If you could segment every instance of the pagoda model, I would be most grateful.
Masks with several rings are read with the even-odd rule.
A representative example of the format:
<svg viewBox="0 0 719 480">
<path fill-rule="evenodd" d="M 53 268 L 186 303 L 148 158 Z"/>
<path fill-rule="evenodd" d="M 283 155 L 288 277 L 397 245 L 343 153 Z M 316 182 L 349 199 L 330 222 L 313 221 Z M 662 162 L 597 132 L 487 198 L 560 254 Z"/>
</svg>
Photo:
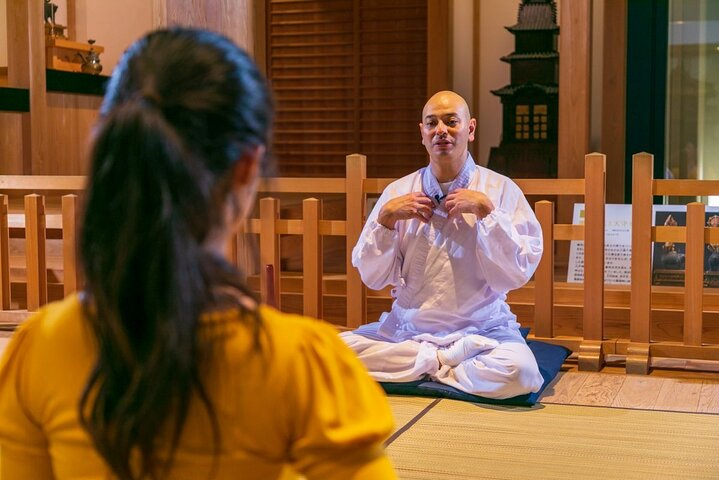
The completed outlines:
<svg viewBox="0 0 719 480">
<path fill-rule="evenodd" d="M 557 176 L 558 72 L 559 55 L 556 49 L 559 30 L 556 20 L 556 3 L 551 0 L 522 0 L 519 10 L 517 24 L 506 29 L 515 36 L 515 52 L 500 59 L 511 65 L 511 83 L 497 90 L 492 90 L 493 94 L 499 96 L 503 105 L 503 131 L 501 145 L 490 150 L 489 168 L 511 177 L 524 178 L 552 178 Z"/>
</svg>

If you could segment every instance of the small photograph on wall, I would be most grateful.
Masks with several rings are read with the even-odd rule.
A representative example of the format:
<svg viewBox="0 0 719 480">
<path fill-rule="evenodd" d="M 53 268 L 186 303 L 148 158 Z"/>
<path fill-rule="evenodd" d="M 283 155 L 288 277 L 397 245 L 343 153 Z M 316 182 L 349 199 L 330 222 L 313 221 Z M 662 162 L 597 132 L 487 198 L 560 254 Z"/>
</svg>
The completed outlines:
<svg viewBox="0 0 719 480">
<path fill-rule="evenodd" d="M 654 285 L 677 286 L 684 286 L 685 264 L 685 244 L 672 242 L 654 242 L 653 246 L 652 271 L 652 282 Z M 667 206 L 670 208 L 657 208 L 654 213 L 654 226 L 686 226 L 686 206 Z"/>
<path fill-rule="evenodd" d="M 685 243 L 670 242 L 653 242 L 652 281 L 654 285 L 677 286 L 683 286 L 685 281 L 686 247 Z M 686 226 L 686 205 L 659 205 L 654 207 L 654 226 Z M 704 251 L 704 287 L 719 288 L 719 244 L 706 244 Z M 705 227 L 719 227 L 719 207 L 707 207 L 705 214 Z"/>
</svg>

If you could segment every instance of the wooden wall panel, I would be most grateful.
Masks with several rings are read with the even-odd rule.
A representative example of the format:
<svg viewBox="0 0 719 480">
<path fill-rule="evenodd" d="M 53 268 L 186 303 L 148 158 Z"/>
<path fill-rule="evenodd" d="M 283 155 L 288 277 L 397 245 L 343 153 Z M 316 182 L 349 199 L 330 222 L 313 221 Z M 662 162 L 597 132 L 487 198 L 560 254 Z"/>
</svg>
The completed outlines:
<svg viewBox="0 0 719 480">
<path fill-rule="evenodd" d="M 0 112 L 0 174 L 11 175 L 23 174 L 23 153 L 22 130 L 22 117 L 26 115 L 22 113 Z"/>
<path fill-rule="evenodd" d="M 47 161 L 34 168 L 34 174 L 49 175 L 86 175 L 88 162 L 87 149 L 92 127 L 96 121 L 102 98 L 98 96 L 54 93 L 48 93 L 46 110 L 47 120 L 46 133 Z"/>
<path fill-rule="evenodd" d="M 253 49 L 253 27 L 252 0 L 167 0 L 167 1 L 154 4 L 156 21 L 164 20 L 166 25 L 189 25 L 213 30 L 224 34 L 251 53 Z"/>
</svg>

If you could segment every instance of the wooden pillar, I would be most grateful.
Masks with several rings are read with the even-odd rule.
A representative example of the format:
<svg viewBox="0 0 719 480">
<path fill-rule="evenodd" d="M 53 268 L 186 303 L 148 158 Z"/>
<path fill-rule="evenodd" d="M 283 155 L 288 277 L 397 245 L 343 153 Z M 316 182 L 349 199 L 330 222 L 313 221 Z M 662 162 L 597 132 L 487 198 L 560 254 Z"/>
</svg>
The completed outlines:
<svg viewBox="0 0 719 480">
<path fill-rule="evenodd" d="M 153 15 L 156 26 L 184 25 L 208 29 L 224 34 L 249 52 L 254 52 L 254 27 L 253 0 L 190 0 L 154 0 L 153 7 Z"/>
<path fill-rule="evenodd" d="M 601 152 L 607 155 L 607 203 L 624 203 L 625 187 L 625 166 L 626 104 L 625 98 L 626 90 L 627 9 L 627 0 L 609 0 L 603 2 L 604 12 L 603 55 L 602 98 Z"/>
<path fill-rule="evenodd" d="M 439 91 L 449 89 L 451 85 L 451 66 L 450 17 L 450 11 L 449 2 L 445 0 L 428 0 L 427 5 L 428 10 L 427 23 L 427 93 L 428 97 Z"/>
<path fill-rule="evenodd" d="M 21 114 L 21 125 L 18 133 L 21 137 L 22 154 L 22 174 L 31 174 L 36 172 L 35 162 L 41 162 L 43 155 L 44 135 L 46 95 L 45 73 L 44 6 L 42 2 L 7 1 L 8 65 L 8 85 L 12 87 L 29 89 L 30 112 Z"/>
<path fill-rule="evenodd" d="M 559 178 L 573 178 L 582 177 L 584 172 L 584 156 L 588 153 L 590 136 L 590 106 L 591 78 L 590 74 L 591 60 L 591 37 L 592 27 L 591 0 L 572 0 L 560 2 L 561 33 L 559 37 L 561 57 L 559 64 L 559 71 L 558 168 Z"/>
<path fill-rule="evenodd" d="M 559 106 L 558 129 L 558 178 L 584 178 L 584 157 L 589 151 L 590 134 L 591 80 L 591 50 L 592 27 L 591 0 L 572 0 L 559 3 L 560 17 Z M 558 199 L 557 223 L 571 223 L 573 204 L 582 201 L 581 197 L 563 196 Z M 569 246 L 566 241 L 557 244 L 556 259 L 558 265 L 565 266 L 568 258 Z"/>
</svg>

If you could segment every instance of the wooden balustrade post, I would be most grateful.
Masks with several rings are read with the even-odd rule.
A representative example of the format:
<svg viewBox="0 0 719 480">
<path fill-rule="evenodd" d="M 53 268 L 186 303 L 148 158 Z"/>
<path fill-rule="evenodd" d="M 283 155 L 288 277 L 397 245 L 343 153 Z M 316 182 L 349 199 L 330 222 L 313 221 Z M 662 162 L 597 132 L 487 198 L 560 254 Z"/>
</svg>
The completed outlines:
<svg viewBox="0 0 719 480">
<path fill-rule="evenodd" d="M 539 338 L 553 338 L 554 269 L 554 202 L 543 200 L 535 203 L 536 215 L 543 232 L 543 254 L 534 276 L 535 299 L 534 322 L 535 336 Z"/>
<path fill-rule="evenodd" d="M 585 156 L 585 213 L 584 248 L 584 301 L 583 324 L 583 340 L 580 346 L 579 357 L 579 369 L 597 371 L 602 367 L 604 359 L 602 350 L 604 310 L 604 249 L 606 182 L 606 158 L 604 154 L 593 153 Z"/>
<path fill-rule="evenodd" d="M 632 237 L 631 260 L 630 323 L 630 342 L 627 347 L 626 372 L 634 374 L 647 374 L 649 370 L 650 359 L 651 317 L 651 269 L 653 181 L 653 155 L 646 153 L 633 154 L 632 191 Z"/>
<path fill-rule="evenodd" d="M 27 295 L 27 311 L 34 311 L 47 302 L 47 277 L 45 247 L 45 225 L 44 197 L 36 194 L 32 194 L 24 196 L 25 210 L 25 228 Z"/>
<path fill-rule="evenodd" d="M 78 236 L 79 228 L 78 210 L 77 206 L 78 200 L 78 196 L 73 194 L 62 196 L 62 238 L 63 260 L 63 279 L 64 295 L 66 296 L 78 290 L 81 282 L 81 269 L 79 268 L 78 245 L 79 240 Z"/>
<path fill-rule="evenodd" d="M 303 199 L 303 311 L 304 315 L 319 318 L 323 317 L 322 296 L 322 272 L 323 268 L 322 239 L 320 235 L 320 222 L 322 214 L 322 202 L 315 198 Z"/>
<path fill-rule="evenodd" d="M 8 212 L 8 195 L 0 195 L 0 309 L 5 310 L 10 310 L 10 280 L 9 257 L 9 235 Z"/>
<path fill-rule="evenodd" d="M 683 339 L 685 345 L 700 346 L 702 342 L 703 291 L 704 285 L 705 217 L 705 207 L 703 203 L 694 202 L 687 204 L 685 262 L 684 311 Z"/>
<path fill-rule="evenodd" d="M 352 251 L 359 238 L 364 224 L 365 196 L 363 192 L 363 182 L 366 177 L 366 156 L 359 154 L 347 155 L 346 178 L 346 269 L 347 286 L 346 290 L 347 300 L 347 327 L 356 328 L 366 322 L 366 289 L 357 270 L 353 266 L 351 261 Z"/>
<path fill-rule="evenodd" d="M 267 283 L 268 281 L 266 269 L 267 264 L 273 266 L 274 275 L 273 282 L 276 308 L 280 310 L 281 304 L 280 277 L 281 276 L 280 265 L 280 251 L 279 236 L 276 223 L 279 218 L 280 204 L 278 200 L 274 198 L 269 197 L 260 199 L 260 234 L 261 288 L 261 300 L 265 303 L 269 302 Z"/>
</svg>

